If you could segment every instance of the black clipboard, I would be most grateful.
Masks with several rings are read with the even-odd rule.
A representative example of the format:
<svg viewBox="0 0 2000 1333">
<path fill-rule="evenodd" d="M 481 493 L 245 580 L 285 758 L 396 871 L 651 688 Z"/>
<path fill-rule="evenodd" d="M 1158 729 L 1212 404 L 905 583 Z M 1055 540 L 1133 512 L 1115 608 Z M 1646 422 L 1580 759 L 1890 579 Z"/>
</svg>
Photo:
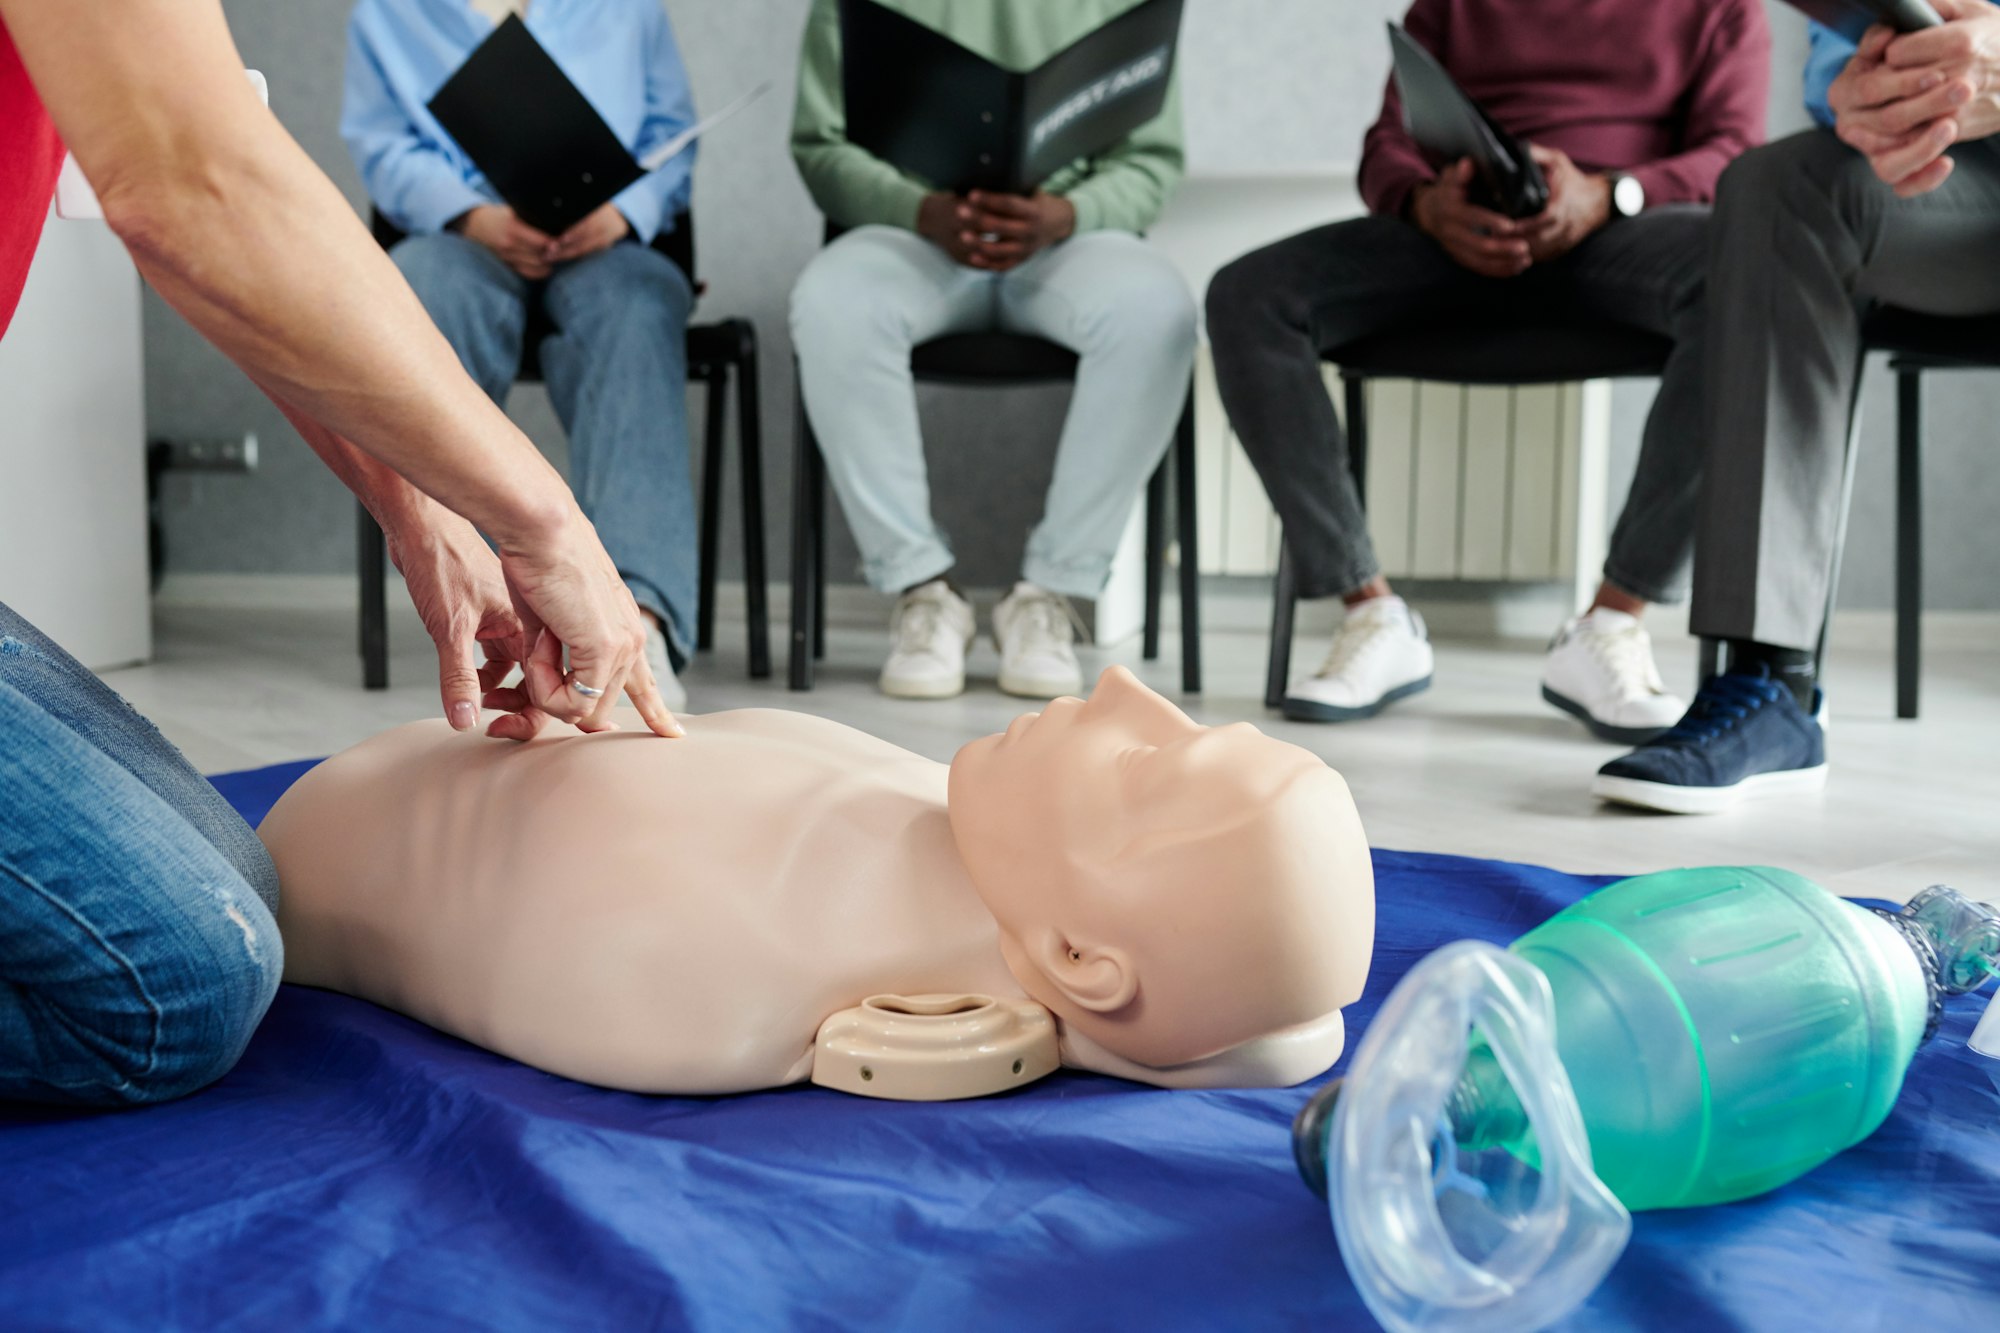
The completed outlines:
<svg viewBox="0 0 2000 1333">
<path fill-rule="evenodd" d="M 846 138 L 898 168 L 957 193 L 973 189 L 1029 194 L 1064 164 L 1101 153 L 1161 112 L 1172 78 L 1183 0 L 1144 0 L 1025 73 L 1007 70 L 909 17 L 870 0 L 840 0 Z"/>
<path fill-rule="evenodd" d="M 1785 0 L 1789 4 L 1824 26 L 1856 42 L 1868 26 L 1881 22 L 1904 33 L 1941 25 L 1942 19 L 1926 0 Z"/>
<path fill-rule="evenodd" d="M 1470 157 L 1475 166 L 1473 201 L 1511 218 L 1525 218 L 1540 213 L 1550 197 L 1546 179 L 1525 145 L 1500 126 L 1461 89 L 1432 54 L 1392 22 L 1388 28 L 1405 127 L 1420 147 L 1443 164 Z"/>
<path fill-rule="evenodd" d="M 428 108 L 522 220 L 551 236 L 560 235 L 646 173 L 640 164 L 517 16 L 509 15 L 467 58 L 430 100 Z"/>
</svg>

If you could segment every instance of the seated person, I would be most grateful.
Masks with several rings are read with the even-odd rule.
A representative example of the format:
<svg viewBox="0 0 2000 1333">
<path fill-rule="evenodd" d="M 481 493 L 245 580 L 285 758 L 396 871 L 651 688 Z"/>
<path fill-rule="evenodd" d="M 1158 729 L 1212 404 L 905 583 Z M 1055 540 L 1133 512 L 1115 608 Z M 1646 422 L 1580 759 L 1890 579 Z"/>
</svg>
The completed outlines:
<svg viewBox="0 0 2000 1333">
<path fill-rule="evenodd" d="M 1821 126 L 1745 155 L 1724 176 L 1714 216 L 1706 477 L 1703 484 L 1691 628 L 1725 645 L 1728 673 L 1707 681 L 1678 727 L 1601 770 L 1593 789 L 1605 798 L 1683 814 L 1721 809 L 1740 796 L 1820 789 L 1827 769 L 1814 655 L 1825 617 L 1842 505 L 1843 464 L 1862 354 L 1861 321 L 1868 308 L 1881 303 L 1944 317 L 2000 313 L 2000 140 L 2000 8 L 1980 0 L 1932 0 L 1946 25 L 1900 38 L 1875 27 L 1856 45 L 1818 29 L 1806 78 L 1808 107 Z"/>
<path fill-rule="evenodd" d="M 806 25 L 792 142 L 795 164 L 826 220 L 848 231 L 810 262 L 793 293 L 791 321 L 806 408 L 871 587 L 898 595 L 880 688 L 893 697 L 941 699 L 964 689 L 964 655 L 976 631 L 972 607 L 948 582 L 954 554 L 933 519 L 909 357 L 914 346 L 943 335 L 996 329 L 1044 337 L 1078 353 L 1081 359 L 1042 518 L 1027 540 L 1020 580 L 993 613 L 1002 691 L 1040 699 L 1082 690 L 1068 599 L 1099 594 L 1136 496 L 1168 447 L 1186 393 L 1194 346 L 1194 304 L 1174 265 L 1141 240 L 1183 169 L 1177 85 L 1160 114 L 1106 154 L 1062 168 L 1032 196 L 954 195 L 898 170 L 844 137 L 839 0 L 815 0 Z M 1005 67 L 1028 69 L 1131 7 L 1132 0 L 1085 0 L 1057 5 L 1005 0 L 886 0 L 894 8 Z"/>
<path fill-rule="evenodd" d="M 1340 596 L 1348 610 L 1322 666 L 1287 690 L 1285 716 L 1314 722 L 1364 718 L 1430 684 L 1434 661 L 1422 618 L 1393 593 L 1371 546 L 1362 502 L 1349 473 L 1345 439 L 1322 380 L 1320 351 L 1403 326 L 1512 318 L 1617 320 L 1675 340 L 1594 604 L 1559 630 L 1544 669 L 1543 695 L 1603 737 L 1635 742 L 1671 726 L 1684 706 L 1663 689 L 1640 618 L 1648 605 L 1683 596 L 1691 554 L 1702 432 L 1703 290 L 1708 200 L 1723 166 L 1763 135 L 1770 41 L 1760 0 L 1415 0 L 1405 27 L 1500 124 L 1530 145 L 1552 191 L 1543 213 L 1517 222 L 1479 206 L 1469 189 L 1471 162 L 1432 164 L 1406 132 L 1394 81 L 1364 147 L 1358 182 L 1371 216 L 1315 229 L 1243 257 L 1216 274 L 1206 300 L 1218 384 L 1230 419 L 1279 514 L 1302 597 Z"/>
<path fill-rule="evenodd" d="M 697 530 L 689 473 L 686 415 L 686 326 L 694 297 L 686 274 L 649 244 L 689 206 L 693 148 L 630 186 L 560 237 L 547 236 L 517 217 L 425 107 L 437 90 L 508 12 L 516 12 L 636 157 L 671 138 L 695 120 L 690 87 L 660 0 L 361 0 L 350 21 L 341 130 L 375 208 L 407 236 L 390 254 L 471 376 L 497 404 L 504 401 L 519 369 L 531 308 L 544 310 L 559 331 L 538 349 L 551 403 L 569 439 L 571 487 L 647 620 L 647 658 L 669 709 L 686 705 L 674 669 L 684 666 L 694 643 Z"/>
<path fill-rule="evenodd" d="M 648 746 L 638 735 L 554 733 L 520 746 L 417 723 L 386 732 L 312 769 L 276 806 L 260 830 L 279 872 L 286 979 L 361 996 L 548 1071 L 616 1088 L 657 1093 L 730 1093 L 805 1079 L 821 1021 L 876 994 L 969 993 L 1038 1002 L 1056 1015 L 1064 1063 L 1168 1086 L 1295 1083 L 1329 1068 L 1342 1048 L 1341 1008 L 1359 998 L 1373 948 L 1372 872 L 1364 835 L 1343 779 L 1313 755 L 1242 725 L 1200 727 L 1120 667 L 1111 667 L 1088 703 L 1065 697 L 962 749 L 948 767 L 809 714 L 759 709 L 688 718 L 685 740 Z"/>
</svg>

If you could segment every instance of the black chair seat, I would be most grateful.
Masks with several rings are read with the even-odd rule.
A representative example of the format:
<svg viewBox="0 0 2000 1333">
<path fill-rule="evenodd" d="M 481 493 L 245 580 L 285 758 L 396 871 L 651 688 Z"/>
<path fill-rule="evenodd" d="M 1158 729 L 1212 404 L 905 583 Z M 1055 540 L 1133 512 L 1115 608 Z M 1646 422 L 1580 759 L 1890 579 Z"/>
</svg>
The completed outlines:
<svg viewBox="0 0 2000 1333">
<path fill-rule="evenodd" d="M 1920 366 L 1951 367 L 1979 367 L 2000 365 L 2000 314 L 1959 317 L 1925 315 L 1895 307 L 1882 307 L 1870 314 L 1864 323 L 1864 341 L 1870 349 L 1884 351 L 1915 368 Z"/>
<path fill-rule="evenodd" d="M 1608 378 L 1658 376 L 1672 349 L 1672 340 L 1626 325 L 1604 322 L 1592 324 L 1463 325 L 1444 332 L 1434 326 L 1380 334 L 1321 351 L 1322 357 L 1350 375 L 1488 385 L 1537 384 Z"/>
<path fill-rule="evenodd" d="M 1073 379 L 1080 360 L 1075 352 L 1037 336 L 998 331 L 945 335 L 915 347 L 911 360 L 912 372 L 918 380 L 969 383 L 1024 383 L 1038 381 L 1065 381 Z"/>
</svg>

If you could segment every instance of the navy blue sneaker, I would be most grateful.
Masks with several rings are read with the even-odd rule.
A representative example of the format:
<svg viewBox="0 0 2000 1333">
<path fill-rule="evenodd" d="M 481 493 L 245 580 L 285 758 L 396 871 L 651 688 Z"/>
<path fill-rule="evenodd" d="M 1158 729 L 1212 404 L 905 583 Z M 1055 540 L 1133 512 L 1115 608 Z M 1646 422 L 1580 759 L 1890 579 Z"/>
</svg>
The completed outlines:
<svg viewBox="0 0 2000 1333">
<path fill-rule="evenodd" d="M 1707 680 L 1679 724 L 1636 750 L 1603 766 L 1594 780 L 1592 793 L 1605 800 L 1671 813 L 1709 813 L 1722 810 L 1741 797 L 1786 794 L 1818 790 L 1825 784 L 1824 692 L 1816 690 L 1811 716 L 1800 706 L 1791 690 L 1761 669 L 1757 674 L 1722 674 Z"/>
</svg>

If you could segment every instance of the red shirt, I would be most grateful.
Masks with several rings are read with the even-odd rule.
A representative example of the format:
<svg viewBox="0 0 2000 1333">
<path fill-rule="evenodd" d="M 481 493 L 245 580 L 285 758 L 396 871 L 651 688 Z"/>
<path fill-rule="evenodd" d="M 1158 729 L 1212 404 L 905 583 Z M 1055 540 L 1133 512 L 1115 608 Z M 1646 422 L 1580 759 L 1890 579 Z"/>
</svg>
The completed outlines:
<svg viewBox="0 0 2000 1333">
<path fill-rule="evenodd" d="M 0 337 L 4 334 L 15 310 L 47 215 L 64 152 L 55 130 L 19 58 L 4 22 L 0 22 Z"/>
<path fill-rule="evenodd" d="M 1517 137 L 1562 150 L 1588 172 L 1618 170 L 1639 178 L 1650 204 L 1708 201 L 1727 162 L 1764 138 L 1771 40 L 1760 0 L 1414 0 L 1403 25 L 1490 115 Z M 1399 215 L 1412 188 L 1435 177 L 1435 170 L 1403 128 L 1401 105 L 1392 78 L 1381 117 L 1366 137 L 1360 172 L 1361 193 L 1371 211 Z"/>
</svg>

